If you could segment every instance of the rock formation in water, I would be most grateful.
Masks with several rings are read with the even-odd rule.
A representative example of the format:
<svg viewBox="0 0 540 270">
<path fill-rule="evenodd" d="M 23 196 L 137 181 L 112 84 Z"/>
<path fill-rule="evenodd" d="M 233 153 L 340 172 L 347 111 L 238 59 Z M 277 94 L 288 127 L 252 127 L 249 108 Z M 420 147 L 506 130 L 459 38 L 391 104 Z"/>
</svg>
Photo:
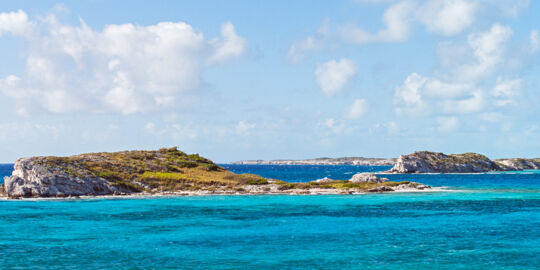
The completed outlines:
<svg viewBox="0 0 540 270">
<path fill-rule="evenodd" d="M 505 159 L 491 160 L 485 156 L 480 154 L 474 153 L 454 154 L 448 155 L 436 152 L 420 151 L 407 155 L 403 155 L 399 157 L 395 165 L 390 171 L 392 173 L 479 173 L 493 171 L 516 171 L 528 169 L 540 169 L 540 160 L 536 159 Z"/>
<path fill-rule="evenodd" d="M 515 158 L 512 158 L 508 159 L 496 159 L 495 162 L 497 162 L 499 166 L 500 166 L 506 170 L 512 170 L 516 171 L 525 170 L 536 170 L 540 169 L 540 159 L 536 158 L 537 159 Z"/>
</svg>

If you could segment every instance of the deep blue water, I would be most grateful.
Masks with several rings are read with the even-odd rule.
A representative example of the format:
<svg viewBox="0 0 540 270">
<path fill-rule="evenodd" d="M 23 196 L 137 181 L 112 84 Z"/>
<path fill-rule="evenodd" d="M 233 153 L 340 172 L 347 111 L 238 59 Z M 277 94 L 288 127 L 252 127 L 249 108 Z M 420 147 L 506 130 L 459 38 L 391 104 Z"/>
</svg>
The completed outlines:
<svg viewBox="0 0 540 270">
<path fill-rule="evenodd" d="M 540 173 L 522 174 L 432 175 L 388 175 L 391 180 L 407 179 L 437 186 L 446 186 L 453 190 L 445 192 L 327 196 L 225 196 L 131 199 L 39 200 L 0 201 L 0 268 L 40 268 L 75 269 L 146 268 L 289 269 L 293 268 L 320 269 L 540 269 Z M 256 173 L 269 177 L 293 181 L 306 181 L 324 177 L 347 179 L 354 173 L 360 171 L 375 171 L 379 169 L 351 166 L 262 166 L 226 165 L 232 171 Z M 10 172 L 0 165 L 0 172 Z"/>
</svg>

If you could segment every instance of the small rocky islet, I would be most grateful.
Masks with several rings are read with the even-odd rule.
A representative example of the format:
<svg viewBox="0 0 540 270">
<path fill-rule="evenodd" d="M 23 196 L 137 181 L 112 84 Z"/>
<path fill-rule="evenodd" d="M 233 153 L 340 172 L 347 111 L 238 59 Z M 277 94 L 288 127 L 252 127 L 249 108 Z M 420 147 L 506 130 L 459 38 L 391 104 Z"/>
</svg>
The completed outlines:
<svg viewBox="0 0 540 270">
<path fill-rule="evenodd" d="M 386 192 L 400 190 L 422 190 L 431 188 L 422 184 L 408 181 L 400 182 L 393 182 L 369 173 L 355 174 L 351 180 L 337 180 L 325 179 L 304 183 L 292 183 L 251 174 L 236 174 L 221 167 L 210 160 L 195 154 L 187 154 L 175 147 L 161 149 L 154 151 L 128 151 L 109 153 L 92 153 L 66 157 L 34 157 L 17 159 L 12 175 L 5 178 L 0 190 L 0 195 L 10 198 L 33 198 L 123 195 L 184 195 L 239 194 L 350 194 L 370 192 Z"/>
<path fill-rule="evenodd" d="M 401 155 L 397 160 L 396 164 L 390 169 L 389 173 L 476 173 L 480 173 L 498 171 L 511 171 L 534 170 L 540 169 L 540 159 L 530 159 L 520 158 L 500 159 L 492 160 L 485 156 L 480 154 L 474 153 L 452 154 L 448 155 L 440 152 L 419 151 L 406 155 Z"/>
</svg>

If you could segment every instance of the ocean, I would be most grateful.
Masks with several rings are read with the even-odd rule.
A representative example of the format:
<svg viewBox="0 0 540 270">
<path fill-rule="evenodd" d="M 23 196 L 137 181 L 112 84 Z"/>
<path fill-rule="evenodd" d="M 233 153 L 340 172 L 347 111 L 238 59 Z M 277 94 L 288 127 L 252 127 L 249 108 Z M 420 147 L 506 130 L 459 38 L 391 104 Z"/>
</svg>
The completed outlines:
<svg viewBox="0 0 540 270">
<path fill-rule="evenodd" d="M 126 199 L 42 200 L 0 200 L 0 269 L 42 268 L 49 269 L 122 269 L 127 268 L 246 269 L 540 269 L 540 174 L 537 170 L 528 172 L 455 175 L 387 175 L 392 180 L 410 180 L 447 188 L 442 192 L 353 195 L 330 195 L 298 196 L 290 195 L 179 197 Z M 347 179 L 358 171 L 383 171 L 389 167 L 350 166 L 264 165 L 222 165 L 233 171 L 255 173 L 267 177 L 299 182 L 322 178 Z M 11 174 L 11 165 L 0 165 L 0 176 Z"/>
</svg>

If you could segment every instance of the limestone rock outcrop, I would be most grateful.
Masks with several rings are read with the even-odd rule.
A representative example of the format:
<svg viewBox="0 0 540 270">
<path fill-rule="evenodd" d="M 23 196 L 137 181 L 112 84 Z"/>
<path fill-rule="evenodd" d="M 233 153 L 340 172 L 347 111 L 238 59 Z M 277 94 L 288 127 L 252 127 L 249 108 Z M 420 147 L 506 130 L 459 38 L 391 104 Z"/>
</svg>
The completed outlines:
<svg viewBox="0 0 540 270">
<path fill-rule="evenodd" d="M 105 195 L 119 193 L 119 189 L 109 184 L 105 179 L 89 175 L 84 175 L 76 176 L 66 171 L 54 170 L 39 162 L 39 158 L 23 158 L 16 161 L 14 167 L 14 171 L 10 177 L 5 177 L 3 186 L 4 192 L 8 196 L 13 198 L 22 197 L 60 197 L 90 195 Z"/>
<path fill-rule="evenodd" d="M 515 158 L 511 158 L 509 159 L 497 159 L 495 160 L 499 165 L 500 166 L 506 170 L 518 171 L 523 170 L 536 170 L 540 169 L 540 159 L 535 159 Z"/>
<path fill-rule="evenodd" d="M 420 151 L 407 155 L 401 155 L 394 166 L 390 171 L 392 173 L 478 173 L 482 172 L 508 170 L 506 168 L 502 167 L 497 163 L 491 160 L 485 156 L 480 154 L 472 153 L 456 154 L 448 155 L 441 153 L 424 151 Z"/>
<path fill-rule="evenodd" d="M 380 183 L 388 181 L 388 179 L 386 178 L 381 178 L 372 173 L 358 173 L 354 175 L 353 175 L 351 179 L 349 181 L 353 183 L 360 183 L 364 182 L 371 183 Z"/>
</svg>

